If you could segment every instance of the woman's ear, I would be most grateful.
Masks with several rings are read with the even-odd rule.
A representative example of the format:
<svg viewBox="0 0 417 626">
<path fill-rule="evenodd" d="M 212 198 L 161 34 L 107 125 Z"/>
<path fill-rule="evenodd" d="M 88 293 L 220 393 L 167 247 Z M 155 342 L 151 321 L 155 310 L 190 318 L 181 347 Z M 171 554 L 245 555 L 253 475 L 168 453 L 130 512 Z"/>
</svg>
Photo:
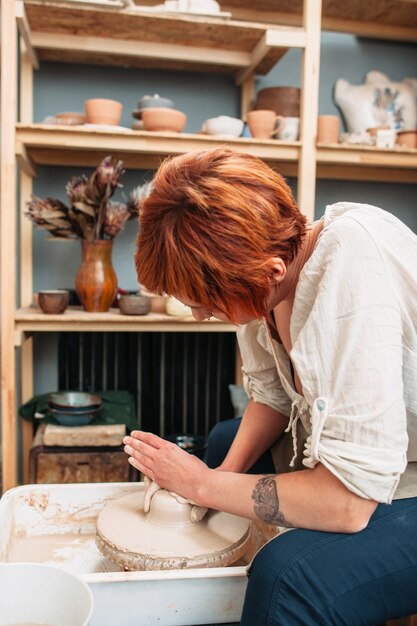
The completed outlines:
<svg viewBox="0 0 417 626">
<path fill-rule="evenodd" d="M 269 283 L 272 285 L 280 283 L 284 280 L 286 274 L 287 268 L 282 258 L 278 257 L 271 257 L 269 266 L 270 270 L 268 278 Z"/>
</svg>

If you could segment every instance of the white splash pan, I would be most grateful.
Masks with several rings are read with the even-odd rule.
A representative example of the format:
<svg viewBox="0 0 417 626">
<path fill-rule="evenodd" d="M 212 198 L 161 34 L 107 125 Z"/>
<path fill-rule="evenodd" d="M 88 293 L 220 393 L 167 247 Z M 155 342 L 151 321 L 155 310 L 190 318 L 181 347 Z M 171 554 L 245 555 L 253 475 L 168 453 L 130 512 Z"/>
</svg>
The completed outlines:
<svg viewBox="0 0 417 626">
<path fill-rule="evenodd" d="M 247 583 L 246 565 L 264 540 L 259 538 L 251 551 L 240 565 L 228 567 L 146 572 L 125 572 L 102 556 L 95 545 L 95 528 L 98 514 L 107 503 L 143 488 L 143 483 L 88 483 L 59 485 L 30 485 L 14 488 L 5 493 L 0 501 L 0 562 L 27 561 L 49 563 L 77 574 L 91 586 L 96 606 L 89 626 L 114 626 L 119 623 L 125 626 L 179 626 L 239 622 Z"/>
</svg>

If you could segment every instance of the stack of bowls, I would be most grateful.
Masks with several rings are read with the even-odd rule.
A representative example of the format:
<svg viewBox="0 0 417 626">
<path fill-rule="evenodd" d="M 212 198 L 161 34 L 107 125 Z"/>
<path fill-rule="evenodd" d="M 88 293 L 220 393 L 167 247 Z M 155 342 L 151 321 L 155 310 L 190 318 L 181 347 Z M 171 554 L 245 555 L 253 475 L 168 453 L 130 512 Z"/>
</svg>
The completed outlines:
<svg viewBox="0 0 417 626">
<path fill-rule="evenodd" d="M 77 426 L 89 424 L 94 418 L 100 409 L 102 404 L 102 400 L 99 396 L 85 392 L 73 391 L 62 391 L 60 392 L 52 393 L 48 395 L 48 410 L 58 423 L 65 426 Z"/>
</svg>

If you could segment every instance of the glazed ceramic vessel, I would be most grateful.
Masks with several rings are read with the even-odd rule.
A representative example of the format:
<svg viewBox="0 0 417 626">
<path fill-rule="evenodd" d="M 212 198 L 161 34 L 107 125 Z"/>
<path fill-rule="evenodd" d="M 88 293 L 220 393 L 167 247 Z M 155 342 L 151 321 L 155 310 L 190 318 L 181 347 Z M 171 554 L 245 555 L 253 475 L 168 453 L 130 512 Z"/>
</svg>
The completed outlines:
<svg viewBox="0 0 417 626">
<path fill-rule="evenodd" d="M 39 306 L 44 313 L 49 314 L 61 314 L 65 311 L 68 306 L 69 302 L 69 290 L 43 290 L 38 292 L 38 302 Z"/>
<path fill-rule="evenodd" d="M 88 241 L 82 240 L 82 263 L 77 273 L 75 283 L 76 292 L 84 309 L 89 312 L 106 312 L 110 307 L 116 295 L 117 289 L 117 277 L 112 264 L 111 258 L 113 240 L 102 240 Z"/>
<path fill-rule="evenodd" d="M 243 131 L 244 123 L 241 119 L 225 116 L 217 116 L 219 117 L 209 118 L 203 123 L 202 130 L 210 135 L 220 135 L 224 137 L 239 137 Z"/>
<path fill-rule="evenodd" d="M 129 295 L 122 295 L 119 300 L 119 308 L 120 312 L 124 315 L 145 315 L 149 313 L 151 309 L 151 299 L 150 297 L 137 294 L 133 294 Z"/>
</svg>

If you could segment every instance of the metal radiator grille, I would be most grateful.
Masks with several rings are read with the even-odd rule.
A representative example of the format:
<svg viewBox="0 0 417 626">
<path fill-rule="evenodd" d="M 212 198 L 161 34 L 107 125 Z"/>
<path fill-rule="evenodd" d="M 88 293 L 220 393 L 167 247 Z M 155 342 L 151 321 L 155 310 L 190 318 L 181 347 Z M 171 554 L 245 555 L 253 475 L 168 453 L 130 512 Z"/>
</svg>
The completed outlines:
<svg viewBox="0 0 417 626">
<path fill-rule="evenodd" d="M 227 386 L 235 380 L 235 351 L 236 339 L 233 333 L 62 333 L 59 337 L 58 362 L 59 388 L 89 391 L 122 390 L 131 392 L 136 400 L 138 427 L 161 435 L 179 433 L 192 433 L 206 435 L 218 421 L 234 417 Z"/>
</svg>

